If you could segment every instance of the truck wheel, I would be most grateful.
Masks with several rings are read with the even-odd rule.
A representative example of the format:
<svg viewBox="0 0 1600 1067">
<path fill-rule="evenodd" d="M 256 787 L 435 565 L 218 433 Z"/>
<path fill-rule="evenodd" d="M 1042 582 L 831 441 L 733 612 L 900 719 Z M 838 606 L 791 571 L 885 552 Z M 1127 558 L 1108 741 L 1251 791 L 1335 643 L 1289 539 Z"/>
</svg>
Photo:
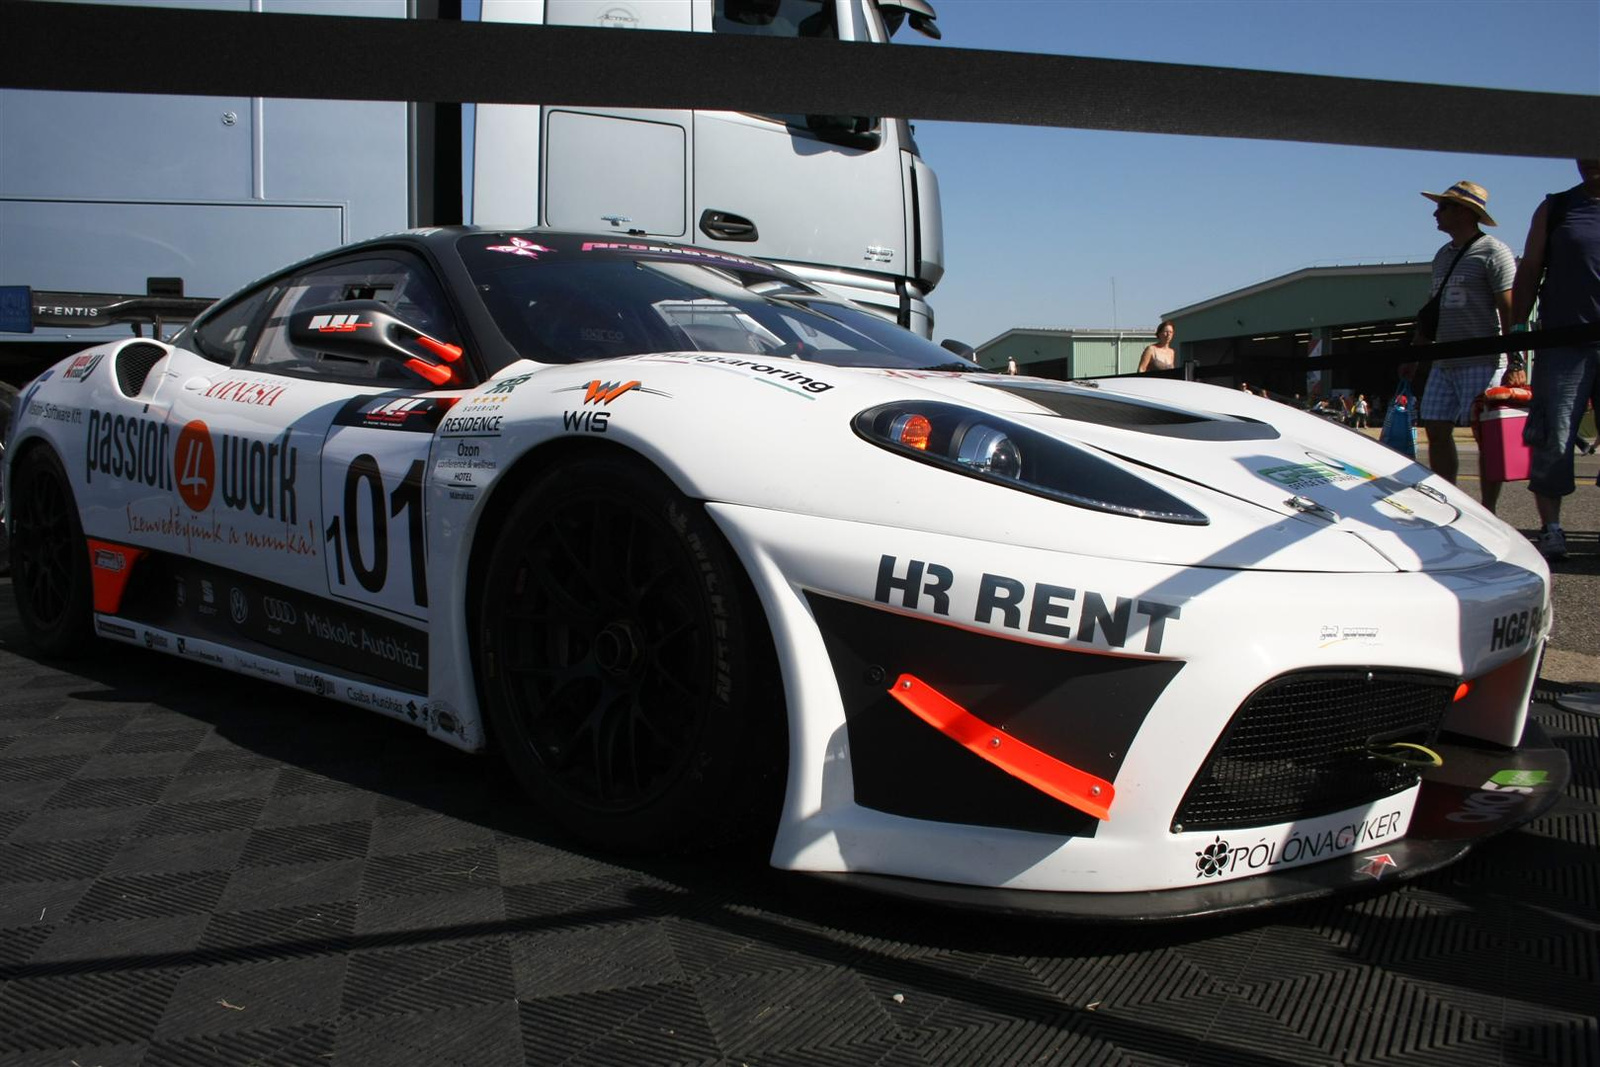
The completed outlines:
<svg viewBox="0 0 1600 1067">
<path fill-rule="evenodd" d="M 773 820 L 781 794 L 786 722 L 770 637 L 752 589 L 732 552 L 704 512 L 654 471 L 637 462 L 608 458 L 568 464 L 538 477 L 501 522 L 485 568 L 477 635 L 478 669 L 489 727 L 514 773 L 543 810 L 568 831 L 603 848 L 650 852 L 683 852 L 724 843 Z"/>
<path fill-rule="evenodd" d="M 33 447 L 12 466 L 11 502 L 13 511 L 10 559 L 14 594 L 24 631 L 31 645 L 43 656 L 67 658 L 84 653 L 91 637 L 92 593 L 87 548 L 71 487 L 59 458 L 46 447 Z"/>
</svg>

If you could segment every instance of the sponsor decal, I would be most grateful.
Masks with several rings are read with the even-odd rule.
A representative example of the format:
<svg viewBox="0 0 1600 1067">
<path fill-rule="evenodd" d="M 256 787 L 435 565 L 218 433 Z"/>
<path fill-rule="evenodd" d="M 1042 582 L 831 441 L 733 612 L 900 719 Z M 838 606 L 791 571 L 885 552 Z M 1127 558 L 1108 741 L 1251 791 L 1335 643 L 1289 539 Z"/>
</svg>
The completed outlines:
<svg viewBox="0 0 1600 1067">
<path fill-rule="evenodd" d="M 248 620 L 249 616 L 248 598 L 244 592 L 237 587 L 231 587 L 229 595 L 230 614 L 235 624 L 242 625 Z"/>
<path fill-rule="evenodd" d="M 170 428 L 159 420 L 90 410 L 86 433 L 85 482 L 92 483 L 96 475 L 123 480 L 161 490 L 172 490 L 173 472 L 169 461 Z"/>
<path fill-rule="evenodd" d="M 535 259 L 544 253 L 552 253 L 556 250 L 525 240 L 519 237 L 513 236 L 509 239 L 511 243 L 506 245 L 488 246 L 486 250 L 510 254 Z"/>
<path fill-rule="evenodd" d="M 1278 866 L 1318 860 L 1358 851 L 1364 846 L 1375 844 L 1400 831 L 1403 812 L 1397 809 L 1374 817 L 1317 832 L 1294 832 L 1281 842 L 1270 842 L 1262 838 L 1251 844 L 1237 844 L 1214 835 L 1214 840 L 1195 853 L 1196 879 L 1203 879 L 1239 876 L 1269 870 Z"/>
<path fill-rule="evenodd" d="M 985 573 L 977 580 L 973 622 L 1088 644 L 1122 648 L 1142 629 L 1144 652 L 1160 653 L 1169 621 L 1181 618 L 1181 605 L 1153 599 L 1126 597 L 1042 582 L 1028 583 L 1007 576 Z M 913 559 L 903 562 L 888 554 L 881 555 L 873 598 L 878 602 L 949 617 L 952 597 L 973 584 L 942 564 Z"/>
<path fill-rule="evenodd" d="M 187 584 L 181 577 L 175 578 L 175 587 L 174 602 L 176 607 L 181 608 L 185 607 L 187 599 Z"/>
<path fill-rule="evenodd" d="M 362 396 L 349 401 L 335 418 L 334 425 L 339 426 L 431 433 L 438 427 L 441 418 L 455 402 L 455 398 Z"/>
<path fill-rule="evenodd" d="M 766 274 L 775 273 L 772 267 L 753 260 L 735 255 L 677 246 L 636 242 L 584 242 L 581 247 L 582 252 L 601 251 L 641 253 L 675 259 L 729 264 Z"/>
<path fill-rule="evenodd" d="M 1389 853 L 1381 853 L 1371 858 L 1366 864 L 1359 868 L 1356 873 L 1379 881 L 1389 869 L 1398 869 L 1398 866 Z"/>
<path fill-rule="evenodd" d="M 122 572 L 126 567 L 126 559 L 124 553 L 114 550 L 101 548 L 95 551 L 93 562 L 94 567 L 98 569 L 113 572 Z"/>
<path fill-rule="evenodd" d="M 81 408 L 58 405 L 53 403 L 32 401 L 30 392 L 30 400 L 25 404 L 19 406 L 19 410 L 25 410 L 28 415 L 37 419 L 62 422 L 67 424 L 76 425 L 82 424 L 84 412 Z"/>
<path fill-rule="evenodd" d="M 134 641 L 138 640 L 138 633 L 134 628 L 102 619 L 97 619 L 97 631 L 103 634 Z"/>
<path fill-rule="evenodd" d="M 335 695 L 337 690 L 333 681 L 313 672 L 294 670 L 292 676 L 293 684 L 298 687 L 306 689 L 320 696 L 331 697 Z"/>
<path fill-rule="evenodd" d="M 1299 464 L 1282 464 L 1257 469 L 1258 474 L 1288 489 L 1298 492 L 1323 486 L 1373 480 L 1375 476 L 1368 472 L 1341 462 L 1313 456 L 1312 462 Z"/>
<path fill-rule="evenodd" d="M 1368 644 L 1377 644 L 1381 631 L 1377 626 L 1363 625 L 1353 625 L 1349 626 L 1329 624 L 1323 624 L 1319 630 L 1319 647 L 1325 647 L 1345 641 L 1358 641 Z"/>
<path fill-rule="evenodd" d="M 249 657 L 237 656 L 235 662 L 238 669 L 242 672 L 255 675 L 273 681 L 282 681 L 282 671 L 275 665 Z"/>
<path fill-rule="evenodd" d="M 183 539 L 186 551 L 192 551 L 196 542 L 262 550 L 296 556 L 316 556 L 318 551 L 315 541 L 304 530 L 288 527 L 270 534 L 248 529 L 240 530 L 215 518 L 198 517 L 174 504 L 166 506 L 157 514 L 142 513 L 130 505 L 126 510 L 127 527 L 129 534 Z"/>
<path fill-rule="evenodd" d="M 299 622 L 299 614 L 294 604 L 286 598 L 264 595 L 260 601 L 262 611 L 270 632 L 279 633 L 282 627 L 293 627 Z"/>
<path fill-rule="evenodd" d="M 325 314 L 313 316 L 306 328 L 314 331 L 327 333 L 340 332 L 353 332 L 360 328 L 371 328 L 373 323 L 369 321 L 362 321 L 359 313 L 351 314 Z"/>
<path fill-rule="evenodd" d="M 890 247 L 878 245 L 868 245 L 864 252 L 864 261 L 882 263 L 892 262 L 896 254 L 896 250 Z"/>
<path fill-rule="evenodd" d="M 146 629 L 144 632 L 144 642 L 147 648 L 162 650 L 167 650 L 169 647 L 169 641 L 166 636 L 158 632 Z"/>
<path fill-rule="evenodd" d="M 406 704 L 393 695 L 375 690 L 352 686 L 345 686 L 345 696 L 349 701 L 360 706 L 369 707 L 391 715 L 399 716 L 406 714 Z M 416 708 L 414 702 L 411 707 Z"/>
<path fill-rule="evenodd" d="M 501 397 L 511 394 L 518 387 L 526 384 L 533 379 L 534 375 L 530 373 L 527 373 L 491 381 L 484 386 L 481 393 L 471 399 L 481 402 L 488 397 Z"/>
<path fill-rule="evenodd" d="M 1521 647 L 1538 634 L 1542 621 L 1543 605 L 1536 605 L 1532 608 L 1499 616 L 1492 621 L 1489 648 L 1490 652 Z"/>
<path fill-rule="evenodd" d="M 224 379 L 210 385 L 201 395 L 208 398 L 256 406 L 272 406 L 284 393 L 286 387 L 279 385 L 269 385 L 244 379 Z"/>
<path fill-rule="evenodd" d="M 229 434 L 219 434 L 218 486 L 224 504 L 230 508 L 281 521 L 288 525 L 296 525 L 298 514 L 296 484 L 298 448 L 289 445 L 289 429 L 275 440 L 266 441 Z"/>
<path fill-rule="evenodd" d="M 1497 772 L 1479 786 L 1478 790 L 1468 795 L 1460 809 L 1445 816 L 1450 821 L 1460 823 L 1486 823 L 1499 821 L 1520 807 L 1526 797 L 1541 791 L 1547 786 L 1549 772 L 1542 770 L 1509 769 Z"/>
<path fill-rule="evenodd" d="M 177 637 L 176 642 L 176 650 L 179 655 L 215 666 L 223 666 L 225 662 L 222 656 L 216 654 L 206 649 L 190 645 L 185 637 Z"/>
<path fill-rule="evenodd" d="M 776 363 L 768 363 L 731 356 L 712 354 L 681 355 L 652 355 L 642 358 L 650 362 L 697 363 L 742 370 L 757 376 L 757 380 L 802 396 L 825 393 L 835 387 L 831 384 L 794 369 L 794 361 L 782 358 Z M 806 398 L 815 400 L 815 395 Z"/>
<path fill-rule="evenodd" d="M 74 356 L 63 373 L 63 381 L 83 381 L 90 377 L 102 360 L 105 353 L 97 353 L 93 355 L 80 355 Z"/>
<path fill-rule="evenodd" d="M 410 671 L 420 672 L 425 670 L 424 649 L 404 638 L 373 632 L 364 625 L 310 611 L 303 613 L 304 633 L 319 641 L 364 655 Z"/>
<path fill-rule="evenodd" d="M 450 483 L 473 484 L 475 478 L 474 471 L 493 472 L 497 467 L 496 460 L 482 456 L 483 446 L 466 440 L 456 439 L 454 443 L 453 454 L 442 454 L 435 466 L 436 476 Z"/>
<path fill-rule="evenodd" d="M 498 436 L 501 432 L 503 416 L 498 414 L 492 415 L 462 415 L 446 418 L 441 425 L 440 430 L 442 436 Z"/>
<path fill-rule="evenodd" d="M 215 462 L 214 451 L 208 428 L 203 421 L 195 420 L 185 425 L 179 435 L 176 458 L 178 491 L 182 500 L 192 511 L 202 512 L 208 509 L 213 491 Z"/>
<path fill-rule="evenodd" d="M 557 393 L 584 391 L 583 404 L 607 407 L 620 397 L 633 392 L 665 397 L 670 397 L 669 393 L 644 387 L 639 380 L 621 381 L 609 381 L 593 380 L 582 386 L 573 386 L 556 390 Z M 607 410 L 568 410 L 563 412 L 563 429 L 569 432 L 584 432 L 604 434 L 608 431 L 611 412 Z"/>
</svg>

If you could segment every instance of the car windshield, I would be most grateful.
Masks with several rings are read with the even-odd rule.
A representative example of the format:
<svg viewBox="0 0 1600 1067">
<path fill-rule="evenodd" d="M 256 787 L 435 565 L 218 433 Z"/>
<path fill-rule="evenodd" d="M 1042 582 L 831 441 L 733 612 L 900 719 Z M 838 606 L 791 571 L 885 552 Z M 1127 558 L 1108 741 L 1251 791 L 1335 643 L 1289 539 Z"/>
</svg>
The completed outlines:
<svg viewBox="0 0 1600 1067">
<path fill-rule="evenodd" d="M 665 245 L 480 234 L 463 238 L 459 248 L 480 296 L 505 337 L 524 357 L 546 363 L 572 363 L 639 354 L 680 351 L 725 352 L 789 358 L 834 365 L 956 371 L 977 371 L 977 365 L 866 311 L 833 299 L 764 264 L 736 256 Z"/>
</svg>

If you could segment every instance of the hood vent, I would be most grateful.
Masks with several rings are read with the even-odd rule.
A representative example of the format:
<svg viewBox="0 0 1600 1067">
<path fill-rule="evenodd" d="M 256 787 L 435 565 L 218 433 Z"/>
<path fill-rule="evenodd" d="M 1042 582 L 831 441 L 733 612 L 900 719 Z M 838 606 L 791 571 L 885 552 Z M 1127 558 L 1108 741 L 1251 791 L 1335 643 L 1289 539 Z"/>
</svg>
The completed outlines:
<svg viewBox="0 0 1600 1067">
<path fill-rule="evenodd" d="M 1236 417 L 1195 413 L 1129 399 L 1087 395 L 1074 391 L 983 381 L 983 385 L 1010 393 L 1034 403 L 1060 417 L 1109 427 L 1182 439 L 1210 441 L 1275 440 L 1281 435 L 1266 423 Z"/>
</svg>

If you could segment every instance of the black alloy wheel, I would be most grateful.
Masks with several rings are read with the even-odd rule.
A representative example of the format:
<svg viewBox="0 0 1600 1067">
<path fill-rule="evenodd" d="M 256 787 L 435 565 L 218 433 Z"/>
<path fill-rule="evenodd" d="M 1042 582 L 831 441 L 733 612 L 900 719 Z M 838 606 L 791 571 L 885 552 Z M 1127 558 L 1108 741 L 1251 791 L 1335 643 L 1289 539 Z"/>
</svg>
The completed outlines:
<svg viewBox="0 0 1600 1067">
<path fill-rule="evenodd" d="M 477 652 L 487 716 L 498 745 L 526 789 L 547 813 L 572 833 L 605 848 L 678 853 L 720 844 L 771 820 L 780 794 L 786 722 L 770 637 L 748 582 L 727 544 L 702 510 L 641 462 L 607 458 L 566 465 L 538 478 L 501 522 L 484 574 Z"/>
<path fill-rule="evenodd" d="M 11 505 L 13 510 L 10 550 L 13 590 L 24 631 L 31 645 L 43 656 L 68 657 L 84 652 L 91 636 L 92 590 L 87 547 L 69 481 L 60 461 L 48 447 L 36 446 L 28 450 L 12 467 Z"/>
</svg>

